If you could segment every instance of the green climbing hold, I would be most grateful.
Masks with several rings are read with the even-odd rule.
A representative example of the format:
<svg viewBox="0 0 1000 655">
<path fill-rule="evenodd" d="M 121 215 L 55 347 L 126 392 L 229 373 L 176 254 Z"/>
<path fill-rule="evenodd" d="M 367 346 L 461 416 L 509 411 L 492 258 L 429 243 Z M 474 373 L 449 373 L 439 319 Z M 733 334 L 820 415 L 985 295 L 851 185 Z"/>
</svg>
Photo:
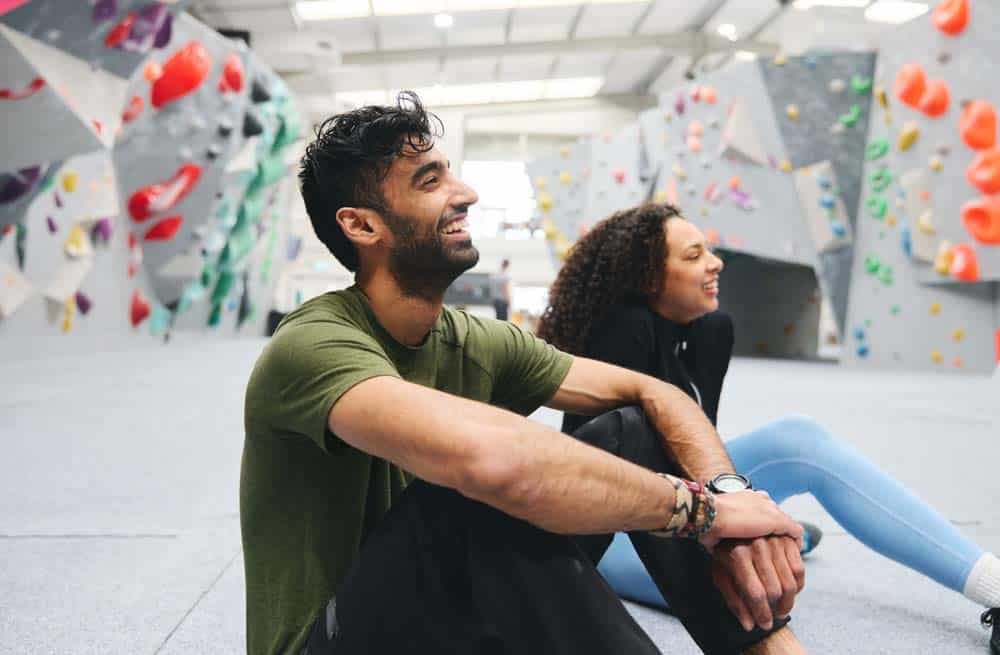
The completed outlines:
<svg viewBox="0 0 1000 655">
<path fill-rule="evenodd" d="M 884 156 L 885 156 L 889 148 L 889 141 L 884 138 L 879 138 L 874 140 L 866 146 L 865 153 L 866 160 L 871 161 L 879 159 Z"/>
<path fill-rule="evenodd" d="M 200 278 L 200 285 L 206 288 L 211 286 L 216 275 L 216 269 L 213 265 L 206 263 L 203 268 Z"/>
<path fill-rule="evenodd" d="M 210 315 L 208 319 L 208 326 L 213 328 L 218 326 L 221 321 L 222 307 L 222 303 L 214 303 Z"/>
<path fill-rule="evenodd" d="M 850 84 L 852 92 L 858 95 L 870 93 L 872 89 L 872 78 L 854 74 L 850 80 Z"/>
<path fill-rule="evenodd" d="M 881 263 L 879 259 L 876 255 L 868 255 L 864 261 L 865 270 L 869 273 L 873 274 L 877 274 L 881 267 Z"/>
<path fill-rule="evenodd" d="M 860 117 L 861 111 L 861 106 L 856 104 L 851 106 L 850 110 L 839 118 L 840 123 L 846 127 L 854 127 Z"/>
<path fill-rule="evenodd" d="M 870 173 L 869 180 L 871 185 L 874 190 L 880 192 L 885 190 L 891 183 L 893 179 L 891 172 L 887 168 L 883 167 Z"/>
<path fill-rule="evenodd" d="M 893 271 L 892 266 L 884 265 L 879 270 L 877 274 L 878 279 L 885 285 L 891 285 L 893 282 Z"/>
<path fill-rule="evenodd" d="M 866 208 L 871 216 L 881 221 L 885 216 L 887 212 L 888 206 L 886 199 L 879 195 L 873 195 L 866 200 L 865 203 Z"/>
<path fill-rule="evenodd" d="M 233 287 L 235 280 L 235 276 L 230 271 L 223 271 L 220 275 L 215 287 L 212 292 L 211 299 L 213 305 L 220 306 L 229 294 Z"/>
<path fill-rule="evenodd" d="M 872 326 L 872 322 L 871 319 L 867 319 L 864 321 L 864 325 L 869 328 Z"/>
<path fill-rule="evenodd" d="M 890 313 L 893 315 L 898 315 L 900 312 L 900 308 L 898 305 L 894 305 L 890 307 Z"/>
</svg>

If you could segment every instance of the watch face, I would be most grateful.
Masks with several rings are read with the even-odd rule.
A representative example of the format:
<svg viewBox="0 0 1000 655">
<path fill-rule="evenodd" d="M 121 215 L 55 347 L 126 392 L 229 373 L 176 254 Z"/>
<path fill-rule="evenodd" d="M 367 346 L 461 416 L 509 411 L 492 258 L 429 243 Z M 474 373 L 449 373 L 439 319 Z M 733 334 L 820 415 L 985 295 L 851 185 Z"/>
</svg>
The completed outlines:
<svg viewBox="0 0 1000 655">
<path fill-rule="evenodd" d="M 745 480 L 741 476 L 731 475 L 722 475 L 713 480 L 713 484 L 719 492 L 728 493 L 743 491 L 749 488 Z"/>
</svg>

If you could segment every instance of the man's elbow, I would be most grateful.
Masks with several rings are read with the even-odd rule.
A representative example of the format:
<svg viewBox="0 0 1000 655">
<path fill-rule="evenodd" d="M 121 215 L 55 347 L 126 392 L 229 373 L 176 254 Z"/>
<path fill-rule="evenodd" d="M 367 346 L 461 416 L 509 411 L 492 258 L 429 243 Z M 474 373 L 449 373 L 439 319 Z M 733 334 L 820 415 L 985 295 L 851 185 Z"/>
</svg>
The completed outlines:
<svg viewBox="0 0 1000 655">
<path fill-rule="evenodd" d="M 506 439 L 501 435 L 491 435 L 479 443 L 470 457 L 456 471 L 455 488 L 465 496 L 509 512 L 516 511 L 516 508 L 531 502 L 523 456 L 516 448 L 514 439 Z"/>
</svg>

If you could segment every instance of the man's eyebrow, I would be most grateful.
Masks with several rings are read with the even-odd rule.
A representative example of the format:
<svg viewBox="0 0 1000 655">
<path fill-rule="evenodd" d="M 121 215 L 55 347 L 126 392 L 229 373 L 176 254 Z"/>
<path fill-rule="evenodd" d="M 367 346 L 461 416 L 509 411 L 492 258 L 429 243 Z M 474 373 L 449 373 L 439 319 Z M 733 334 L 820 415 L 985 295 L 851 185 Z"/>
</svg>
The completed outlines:
<svg viewBox="0 0 1000 655">
<path fill-rule="evenodd" d="M 432 161 L 417 168 L 411 176 L 411 186 L 416 186 L 421 178 L 428 173 L 433 171 L 437 171 L 439 172 L 445 168 L 441 161 Z"/>
</svg>

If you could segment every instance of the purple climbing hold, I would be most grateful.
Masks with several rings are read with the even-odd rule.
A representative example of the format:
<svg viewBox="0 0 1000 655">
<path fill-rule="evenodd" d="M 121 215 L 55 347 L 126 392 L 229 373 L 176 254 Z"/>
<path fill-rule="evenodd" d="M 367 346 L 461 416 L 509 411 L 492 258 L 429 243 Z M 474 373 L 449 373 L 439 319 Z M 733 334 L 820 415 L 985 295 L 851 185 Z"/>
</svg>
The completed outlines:
<svg viewBox="0 0 1000 655">
<path fill-rule="evenodd" d="M 92 301 L 88 296 L 81 291 L 77 291 L 75 295 L 75 301 L 77 308 L 81 314 L 86 315 L 90 310 L 92 306 Z"/>
<path fill-rule="evenodd" d="M 92 229 L 91 236 L 95 241 L 99 240 L 106 244 L 109 242 L 113 232 L 113 225 L 112 218 L 106 217 L 98 220 Z"/>
<path fill-rule="evenodd" d="M 168 12 L 160 28 L 157 32 L 154 40 L 153 47 L 158 49 L 166 47 L 171 40 L 172 34 L 172 29 L 173 15 Z"/>
<path fill-rule="evenodd" d="M 49 232 L 53 234 L 58 231 L 58 225 L 54 218 L 50 216 L 46 218 L 47 229 L 48 227 Z"/>
<path fill-rule="evenodd" d="M 170 14 L 168 8 L 160 2 L 155 2 L 144 7 L 138 11 L 134 20 L 127 38 L 120 44 L 121 48 L 127 51 L 142 54 L 149 52 Z"/>
<path fill-rule="evenodd" d="M 103 22 L 112 18 L 118 13 L 118 4 L 117 0 L 97 0 L 94 4 L 92 15 L 92 19 L 94 23 L 98 23 Z"/>
<path fill-rule="evenodd" d="M 60 209 L 64 208 L 63 207 L 63 204 L 60 196 L 58 192 L 53 192 L 55 206 Z"/>
<path fill-rule="evenodd" d="M 18 200 L 30 192 L 37 183 L 41 177 L 41 166 L 33 166 L 11 173 L 0 175 L 0 204 L 7 204 Z"/>
<path fill-rule="evenodd" d="M 684 97 L 682 92 L 678 92 L 675 102 L 674 106 L 675 112 L 679 115 L 683 115 L 685 110 L 685 102 Z"/>
</svg>

